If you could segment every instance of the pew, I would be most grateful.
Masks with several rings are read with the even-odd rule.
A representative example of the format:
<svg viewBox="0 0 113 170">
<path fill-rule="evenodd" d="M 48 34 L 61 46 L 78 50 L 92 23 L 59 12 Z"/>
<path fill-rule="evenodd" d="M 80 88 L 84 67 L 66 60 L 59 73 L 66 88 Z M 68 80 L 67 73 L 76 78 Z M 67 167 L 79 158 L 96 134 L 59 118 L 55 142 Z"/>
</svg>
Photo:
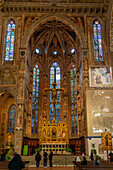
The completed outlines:
<svg viewBox="0 0 113 170">
<path fill-rule="evenodd" d="M 82 163 L 80 162 L 73 161 L 74 166 L 74 170 L 113 170 L 113 162 L 102 161 L 101 160 L 100 165 L 95 165 L 95 162 L 91 161 L 87 161 L 87 165 L 82 165 Z"/>
<path fill-rule="evenodd" d="M 8 170 L 8 167 L 9 161 L 0 161 L 0 170 Z"/>
</svg>

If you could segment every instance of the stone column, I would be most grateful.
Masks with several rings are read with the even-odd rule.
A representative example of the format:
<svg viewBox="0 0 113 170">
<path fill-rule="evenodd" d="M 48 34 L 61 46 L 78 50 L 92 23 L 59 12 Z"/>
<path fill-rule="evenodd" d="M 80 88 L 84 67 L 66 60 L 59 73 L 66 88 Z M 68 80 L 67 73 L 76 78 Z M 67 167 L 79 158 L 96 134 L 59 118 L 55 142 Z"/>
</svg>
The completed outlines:
<svg viewBox="0 0 113 170">
<path fill-rule="evenodd" d="M 84 118 L 81 119 L 84 119 L 84 125 L 81 126 L 84 126 L 83 132 L 82 132 L 85 137 L 85 149 L 87 153 L 86 135 L 87 134 L 86 130 L 87 132 L 86 116 L 87 112 L 86 114 L 86 90 L 89 86 L 89 60 L 88 53 L 89 53 L 88 49 L 82 49 L 82 54 L 83 58 L 82 63 L 83 61 L 83 94 L 84 98 L 83 96 L 83 102 L 84 114 Z"/>
<path fill-rule="evenodd" d="M 24 116 L 24 97 L 25 81 L 25 63 L 26 53 L 26 49 L 20 49 L 19 65 L 18 76 L 18 88 L 17 103 L 17 109 L 16 120 L 15 127 L 14 140 L 14 144 L 15 152 L 19 153 L 20 155 L 22 150 L 23 136 L 23 122 L 24 118 L 23 120 Z"/>
</svg>

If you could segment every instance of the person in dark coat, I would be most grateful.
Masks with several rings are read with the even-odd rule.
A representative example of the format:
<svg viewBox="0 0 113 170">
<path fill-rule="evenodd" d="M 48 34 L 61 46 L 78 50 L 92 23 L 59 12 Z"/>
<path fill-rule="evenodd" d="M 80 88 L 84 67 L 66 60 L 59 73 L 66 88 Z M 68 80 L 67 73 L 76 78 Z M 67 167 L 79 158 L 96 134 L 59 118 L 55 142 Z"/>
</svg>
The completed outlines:
<svg viewBox="0 0 113 170">
<path fill-rule="evenodd" d="M 5 160 L 6 152 L 5 154 L 4 150 L 2 150 L 1 158 L 0 161 L 5 161 Z"/>
<path fill-rule="evenodd" d="M 87 165 L 87 162 L 86 157 L 83 157 L 82 165 Z"/>
<path fill-rule="evenodd" d="M 19 154 L 15 154 L 15 155 L 11 161 L 9 162 L 8 166 L 9 170 L 22 170 L 22 168 L 25 168 L 24 162 L 22 161 L 20 155 Z"/>
<path fill-rule="evenodd" d="M 36 163 L 36 167 L 38 168 L 41 160 L 41 156 L 39 152 L 38 152 L 35 157 Z"/>
<path fill-rule="evenodd" d="M 44 153 L 44 167 L 47 167 L 47 155 L 48 155 L 46 151 Z"/>
<path fill-rule="evenodd" d="M 110 151 L 108 158 L 110 159 L 110 162 L 113 162 L 113 153 Z"/>
<path fill-rule="evenodd" d="M 93 162 L 94 160 L 94 154 L 93 150 L 91 150 L 91 154 L 90 158 Z"/>
<path fill-rule="evenodd" d="M 52 167 L 52 163 L 53 153 L 52 150 L 49 155 L 49 159 L 50 167 Z"/>
</svg>

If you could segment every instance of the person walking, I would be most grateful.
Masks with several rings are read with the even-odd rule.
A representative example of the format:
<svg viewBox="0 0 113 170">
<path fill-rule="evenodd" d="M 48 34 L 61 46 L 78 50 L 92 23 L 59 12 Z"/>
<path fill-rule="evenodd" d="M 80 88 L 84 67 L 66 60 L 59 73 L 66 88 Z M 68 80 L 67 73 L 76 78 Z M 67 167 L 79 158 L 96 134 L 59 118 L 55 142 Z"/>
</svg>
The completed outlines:
<svg viewBox="0 0 113 170">
<path fill-rule="evenodd" d="M 24 162 L 22 161 L 20 155 L 19 154 L 15 154 L 15 155 L 11 161 L 9 162 L 8 166 L 9 170 L 22 170 L 22 168 L 25 168 Z"/>
<path fill-rule="evenodd" d="M 52 163 L 53 153 L 50 149 L 49 159 L 50 167 L 52 167 Z"/>
<path fill-rule="evenodd" d="M 36 163 L 36 167 L 38 168 L 41 160 L 41 156 L 39 152 L 38 151 L 35 157 Z"/>
<path fill-rule="evenodd" d="M 47 155 L 48 155 L 46 151 L 44 153 L 44 167 L 47 168 Z"/>
</svg>

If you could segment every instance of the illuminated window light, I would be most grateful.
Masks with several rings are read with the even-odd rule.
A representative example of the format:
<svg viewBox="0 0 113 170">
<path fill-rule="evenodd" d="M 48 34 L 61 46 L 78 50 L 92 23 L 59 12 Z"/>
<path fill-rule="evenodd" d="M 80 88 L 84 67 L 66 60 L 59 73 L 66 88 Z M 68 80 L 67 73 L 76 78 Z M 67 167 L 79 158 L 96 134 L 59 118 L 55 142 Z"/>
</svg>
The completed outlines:
<svg viewBox="0 0 113 170">
<path fill-rule="evenodd" d="M 53 54 L 56 55 L 57 55 L 57 51 L 53 51 Z"/>
<path fill-rule="evenodd" d="M 72 55 L 73 54 L 75 53 L 75 49 L 73 47 L 71 50 Z"/>
<path fill-rule="evenodd" d="M 38 48 L 34 51 L 38 54 L 40 53 L 40 52 Z"/>
</svg>

